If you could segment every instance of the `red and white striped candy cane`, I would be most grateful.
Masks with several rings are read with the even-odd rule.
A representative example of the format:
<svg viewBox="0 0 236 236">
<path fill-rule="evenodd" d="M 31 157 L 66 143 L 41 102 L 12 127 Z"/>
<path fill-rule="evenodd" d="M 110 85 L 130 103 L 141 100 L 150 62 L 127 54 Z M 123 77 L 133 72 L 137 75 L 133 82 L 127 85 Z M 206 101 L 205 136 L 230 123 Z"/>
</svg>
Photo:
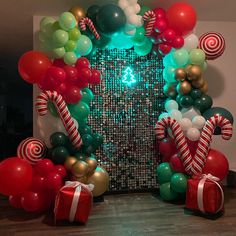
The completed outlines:
<svg viewBox="0 0 236 236">
<path fill-rule="evenodd" d="M 100 36 L 95 27 L 93 22 L 92 21 L 92 20 L 87 17 L 84 18 L 83 18 L 79 21 L 79 25 L 81 30 L 84 31 L 86 30 L 86 25 L 88 26 L 90 30 L 94 35 L 97 40 L 101 39 L 100 38 Z"/>
<path fill-rule="evenodd" d="M 154 11 L 150 10 L 146 12 L 145 13 L 143 16 L 143 21 L 146 22 L 147 22 L 145 26 L 146 34 L 144 35 L 148 36 L 151 35 L 155 21 L 156 21 L 156 16 Z"/>
<path fill-rule="evenodd" d="M 191 170 L 192 164 L 192 158 L 191 153 L 187 144 L 187 142 L 181 127 L 178 122 L 170 117 L 168 117 L 160 120 L 156 125 L 154 131 L 157 136 L 158 140 L 159 138 L 160 140 L 165 138 L 166 131 L 169 127 L 170 128 L 174 137 L 174 140 L 177 147 L 178 153 L 179 151 L 180 158 L 182 161 L 186 172 L 191 175 L 192 174 Z"/>
<path fill-rule="evenodd" d="M 206 121 L 206 123 L 202 130 L 197 149 L 192 165 L 192 172 L 195 173 L 202 173 L 202 170 L 204 167 L 209 150 L 215 128 L 218 126 L 221 128 L 221 135 L 223 139 L 228 140 L 232 137 L 233 130 L 232 125 L 229 120 L 219 115 L 215 115 Z"/>
<path fill-rule="evenodd" d="M 74 121 L 70 114 L 70 113 L 65 102 L 63 98 L 60 94 L 55 91 L 45 91 L 47 92 L 43 92 L 37 97 L 35 105 L 36 109 L 40 116 L 42 116 L 46 114 L 48 110 L 47 103 L 50 99 L 53 102 L 57 110 L 65 128 L 68 134 L 68 136 L 72 143 L 76 149 L 79 149 L 82 144 L 82 140 L 80 135 L 77 129 Z"/>
</svg>

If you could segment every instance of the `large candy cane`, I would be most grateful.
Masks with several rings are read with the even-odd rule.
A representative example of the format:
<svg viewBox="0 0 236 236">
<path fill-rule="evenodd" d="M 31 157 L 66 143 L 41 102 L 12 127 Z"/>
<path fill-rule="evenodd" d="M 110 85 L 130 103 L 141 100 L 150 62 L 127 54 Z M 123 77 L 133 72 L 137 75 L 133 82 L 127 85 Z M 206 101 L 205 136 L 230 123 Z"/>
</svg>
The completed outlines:
<svg viewBox="0 0 236 236">
<path fill-rule="evenodd" d="M 65 128 L 72 143 L 76 149 L 79 149 L 82 144 L 82 140 L 80 135 L 77 129 L 74 121 L 70 114 L 70 113 L 64 100 L 62 96 L 55 91 L 45 91 L 47 92 L 43 92 L 37 97 L 35 107 L 40 116 L 42 116 L 46 114 L 48 109 L 47 107 L 47 103 L 50 99 L 53 102 L 57 110 Z"/>
<path fill-rule="evenodd" d="M 157 123 L 154 131 L 157 136 L 158 140 L 159 138 L 160 140 L 165 138 L 166 131 L 169 127 L 170 128 L 174 137 L 174 140 L 176 144 L 179 154 L 184 166 L 185 170 L 188 174 L 192 175 L 192 158 L 191 153 L 187 144 L 187 142 L 183 132 L 178 122 L 169 117 L 165 118 L 164 118 L 158 122 Z"/>
<path fill-rule="evenodd" d="M 94 34 L 95 38 L 99 40 L 100 38 L 100 36 L 95 27 L 93 22 L 92 21 L 92 20 L 87 17 L 84 17 L 86 18 L 82 18 L 79 22 L 79 25 L 81 30 L 84 31 L 86 30 L 86 26 L 87 24 L 89 28 L 92 33 Z"/>
<path fill-rule="evenodd" d="M 156 16 L 154 11 L 150 10 L 146 12 L 145 13 L 143 16 L 143 21 L 147 22 L 145 26 L 146 33 L 145 35 L 147 36 L 151 35 L 155 21 L 156 21 Z"/>
<path fill-rule="evenodd" d="M 232 125 L 229 120 L 219 115 L 215 115 L 206 121 L 206 123 L 202 130 L 197 149 L 192 165 L 192 169 L 193 173 L 202 173 L 202 170 L 205 164 L 208 153 L 212 139 L 213 134 L 215 129 L 217 126 L 221 127 L 221 135 L 223 139 L 228 140 L 232 137 L 232 134 L 233 130 Z"/>
</svg>

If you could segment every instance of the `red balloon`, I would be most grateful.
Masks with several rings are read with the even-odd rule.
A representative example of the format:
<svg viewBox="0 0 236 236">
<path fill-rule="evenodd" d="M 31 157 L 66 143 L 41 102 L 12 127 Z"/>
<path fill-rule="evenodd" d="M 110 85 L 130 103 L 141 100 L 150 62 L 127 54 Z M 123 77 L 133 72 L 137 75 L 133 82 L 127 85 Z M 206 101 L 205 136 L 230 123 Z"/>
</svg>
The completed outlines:
<svg viewBox="0 0 236 236">
<path fill-rule="evenodd" d="M 191 153 L 192 156 L 194 156 L 196 152 L 198 145 L 198 141 L 192 141 L 188 139 L 185 140 L 187 140 L 187 144 Z"/>
<path fill-rule="evenodd" d="M 43 159 L 39 161 L 34 165 L 34 168 L 36 172 L 39 176 L 41 176 L 45 177 L 54 170 L 54 166 L 53 162 L 49 159 Z"/>
<path fill-rule="evenodd" d="M 50 78 L 51 76 L 51 82 L 54 87 L 55 87 L 61 84 L 62 83 L 64 83 L 66 78 L 66 74 L 64 70 L 65 69 L 59 68 L 61 67 L 52 66 L 48 69 L 47 74 Z"/>
<path fill-rule="evenodd" d="M 181 36 L 176 36 L 172 42 L 171 44 L 175 49 L 179 49 L 179 48 L 183 47 L 184 43 L 184 38 Z"/>
<path fill-rule="evenodd" d="M 76 83 L 78 79 L 78 72 L 76 68 L 72 66 L 68 65 L 66 65 L 63 69 L 65 70 L 67 82 L 69 82 L 71 84 L 76 84 Z"/>
<path fill-rule="evenodd" d="M 87 81 L 91 78 L 92 74 L 91 70 L 88 68 L 84 68 L 78 71 L 78 78 L 81 79 L 87 80 Z"/>
<path fill-rule="evenodd" d="M 54 59 L 53 61 L 53 65 L 57 67 L 61 67 L 62 68 L 67 65 L 64 61 L 63 59 Z"/>
<path fill-rule="evenodd" d="M 176 146 L 173 140 L 169 138 L 166 138 L 162 140 L 159 144 L 159 151 L 165 159 L 165 160 L 167 159 L 169 160 L 172 155 L 177 152 Z"/>
<path fill-rule="evenodd" d="M 90 68 L 90 63 L 88 59 L 84 57 L 82 57 L 78 59 L 75 65 L 75 67 L 78 69 L 76 70 L 81 70 L 83 68 Z"/>
<path fill-rule="evenodd" d="M 10 195 L 9 198 L 9 203 L 12 207 L 20 209 L 21 207 L 22 209 L 21 199 L 21 195 Z"/>
<path fill-rule="evenodd" d="M 100 83 L 101 81 L 101 75 L 100 71 L 96 70 L 91 70 L 92 74 L 92 75 L 89 80 L 88 82 L 91 84 L 96 85 Z"/>
<path fill-rule="evenodd" d="M 44 196 L 44 194 L 42 193 L 35 192 L 31 191 L 27 191 L 23 193 L 21 199 L 21 203 L 24 210 L 28 212 L 37 212 L 41 211 L 44 206 L 45 201 Z"/>
<path fill-rule="evenodd" d="M 17 157 L 12 157 L 5 160 L 0 163 L 0 193 L 7 196 L 12 195 L 17 195 L 22 193 L 29 188 L 32 181 L 32 166 L 26 161 Z"/>
<path fill-rule="evenodd" d="M 68 175 L 67 174 L 65 167 L 62 165 L 56 165 L 54 168 L 54 172 L 55 172 L 61 176 L 63 178 L 64 178 Z"/>
<path fill-rule="evenodd" d="M 55 190 L 57 191 L 58 190 L 62 187 L 63 184 L 62 177 L 61 175 L 55 172 L 50 173 L 48 176 L 47 175 L 45 182 L 46 180 L 46 185 L 48 189 Z"/>
<path fill-rule="evenodd" d="M 67 86 L 64 96 L 65 101 L 69 104 L 74 104 L 78 103 L 78 102 L 82 97 L 82 96 L 80 88 L 74 85 L 71 85 Z"/>
<path fill-rule="evenodd" d="M 212 149 L 210 149 L 210 150 L 207 157 L 205 165 L 203 169 L 203 174 L 212 174 L 212 175 L 217 177 L 221 180 L 222 180 L 227 176 L 229 169 L 229 164 L 227 159 L 224 154 L 216 150 Z"/>
<path fill-rule="evenodd" d="M 156 16 L 156 19 L 160 20 L 161 19 L 166 17 L 166 13 L 164 9 L 162 8 L 156 8 L 153 10 Z"/>
<path fill-rule="evenodd" d="M 155 31 L 159 33 L 160 33 L 167 29 L 168 24 L 166 19 L 164 17 L 163 19 L 155 20 L 157 21 L 153 24 L 155 25 L 153 26 Z"/>
<path fill-rule="evenodd" d="M 67 85 L 65 83 L 61 83 L 55 90 L 60 94 L 63 94 L 61 95 L 65 94 L 65 93 L 67 89 Z"/>
<path fill-rule="evenodd" d="M 26 82 L 34 84 L 42 80 L 45 76 L 48 69 L 52 64 L 48 57 L 44 54 L 40 52 L 36 51 L 29 51 L 22 55 L 18 63 L 18 70 L 20 75 Z"/>
<path fill-rule="evenodd" d="M 169 53 L 171 51 L 172 47 L 170 45 L 164 44 L 159 44 L 158 47 L 158 51 L 162 54 L 160 55 L 165 55 Z"/>
<path fill-rule="evenodd" d="M 30 189 L 31 190 L 37 192 L 41 192 L 45 190 L 46 189 L 45 178 L 45 177 L 37 175 L 35 175 L 34 177 L 33 175 L 32 183 Z"/>
<path fill-rule="evenodd" d="M 196 24 L 196 13 L 194 9 L 191 5 L 184 3 L 175 3 L 168 9 L 167 13 L 167 17 L 169 25 L 169 27 L 173 29 L 177 33 L 181 35 L 185 35 L 191 31 L 192 31 L 194 27 Z"/>
<path fill-rule="evenodd" d="M 184 173 L 185 171 L 183 164 L 178 155 L 179 154 L 175 154 L 171 156 L 170 161 L 170 165 L 173 171 L 180 173 Z"/>
<path fill-rule="evenodd" d="M 161 35 L 161 38 L 162 36 L 164 42 L 168 42 L 169 43 L 174 42 L 172 41 L 176 38 L 176 34 L 174 30 L 170 29 L 166 29 Z"/>
</svg>

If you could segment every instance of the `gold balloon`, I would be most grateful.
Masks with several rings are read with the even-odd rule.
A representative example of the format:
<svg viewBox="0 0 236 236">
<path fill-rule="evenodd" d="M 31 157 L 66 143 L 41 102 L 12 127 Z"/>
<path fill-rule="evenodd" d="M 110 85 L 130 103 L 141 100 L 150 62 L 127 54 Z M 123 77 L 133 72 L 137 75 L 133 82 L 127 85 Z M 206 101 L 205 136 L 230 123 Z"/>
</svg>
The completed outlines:
<svg viewBox="0 0 236 236">
<path fill-rule="evenodd" d="M 88 165 L 88 174 L 92 173 L 96 168 L 97 166 L 97 160 L 96 159 L 92 157 L 89 157 L 85 160 Z"/>
<path fill-rule="evenodd" d="M 192 86 L 196 88 L 200 88 L 204 85 L 205 81 L 203 77 L 200 78 L 200 79 L 193 81 L 192 82 Z"/>
<path fill-rule="evenodd" d="M 86 14 L 83 8 L 78 6 L 76 6 L 72 7 L 69 11 L 70 12 L 73 14 L 76 19 L 77 23 L 78 22 L 83 18 L 86 17 Z"/>
<path fill-rule="evenodd" d="M 166 96 L 174 98 L 177 94 L 176 89 L 176 85 L 174 84 L 166 84 L 163 89 L 164 91 L 164 93 Z"/>
<path fill-rule="evenodd" d="M 73 175 L 79 178 L 80 178 L 87 175 L 88 173 L 88 164 L 86 162 L 82 161 L 77 161 L 72 167 L 71 172 Z"/>
<path fill-rule="evenodd" d="M 79 161 L 75 158 L 77 157 L 72 156 L 68 156 L 70 157 L 67 157 L 64 163 L 64 166 L 68 172 L 69 171 L 73 168 L 72 167 L 75 163 L 75 162 Z"/>
<path fill-rule="evenodd" d="M 183 95 L 187 94 L 191 91 L 192 87 L 190 83 L 187 81 L 182 81 L 184 82 L 180 82 L 177 86 L 177 89 L 178 93 L 182 94 Z"/>
<path fill-rule="evenodd" d="M 188 64 L 185 68 L 185 71 L 188 72 L 191 68 L 193 65 L 192 64 Z"/>
<path fill-rule="evenodd" d="M 71 181 L 76 181 L 86 184 L 87 182 L 87 176 L 80 177 L 72 176 L 71 175 L 71 179 L 70 177 Z"/>
<path fill-rule="evenodd" d="M 92 174 L 89 178 L 88 176 L 87 184 L 93 184 L 94 186 L 94 188 L 92 192 L 94 197 L 102 195 L 108 188 L 109 184 L 109 176 L 107 172 L 107 171 L 102 168 L 98 166 L 95 170 L 93 176 Z"/>
<path fill-rule="evenodd" d="M 203 86 L 201 88 L 200 86 L 200 91 L 205 94 L 208 92 L 208 85 L 207 81 L 203 81 L 205 82 Z"/>
<path fill-rule="evenodd" d="M 179 81 L 184 81 L 186 79 L 186 75 L 187 75 L 185 70 L 181 68 L 179 68 L 175 70 L 175 79 Z"/>
<path fill-rule="evenodd" d="M 200 66 L 196 65 L 192 65 L 191 67 L 187 69 L 187 75 L 188 79 L 192 81 L 193 80 L 198 80 L 202 75 L 202 70 Z"/>
</svg>

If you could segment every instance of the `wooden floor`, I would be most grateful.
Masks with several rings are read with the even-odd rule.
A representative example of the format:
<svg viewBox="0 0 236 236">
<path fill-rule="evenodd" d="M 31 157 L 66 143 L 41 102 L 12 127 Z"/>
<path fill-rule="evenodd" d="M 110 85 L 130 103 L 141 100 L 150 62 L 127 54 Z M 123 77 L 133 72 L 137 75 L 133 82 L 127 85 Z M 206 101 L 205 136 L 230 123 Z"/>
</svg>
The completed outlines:
<svg viewBox="0 0 236 236">
<path fill-rule="evenodd" d="M 16 235 L 19 236 L 26 236 L 30 235 L 35 236 L 66 235 L 73 236 L 77 235 L 96 236 L 124 236 L 128 235 L 132 236 L 165 235 L 173 235 L 171 236 L 181 235 L 236 235 L 236 189 L 226 189 L 225 215 L 217 219 L 208 219 L 198 216 L 192 215 L 184 209 L 184 204 L 175 205 L 163 202 L 156 196 L 149 193 L 111 195 L 105 196 L 105 201 L 101 203 L 95 203 L 93 209 L 92 214 L 86 226 L 80 225 L 68 225 L 53 226 L 53 215 L 33 216 L 9 207 L 6 200 L 0 200 L 0 236 Z"/>
</svg>

